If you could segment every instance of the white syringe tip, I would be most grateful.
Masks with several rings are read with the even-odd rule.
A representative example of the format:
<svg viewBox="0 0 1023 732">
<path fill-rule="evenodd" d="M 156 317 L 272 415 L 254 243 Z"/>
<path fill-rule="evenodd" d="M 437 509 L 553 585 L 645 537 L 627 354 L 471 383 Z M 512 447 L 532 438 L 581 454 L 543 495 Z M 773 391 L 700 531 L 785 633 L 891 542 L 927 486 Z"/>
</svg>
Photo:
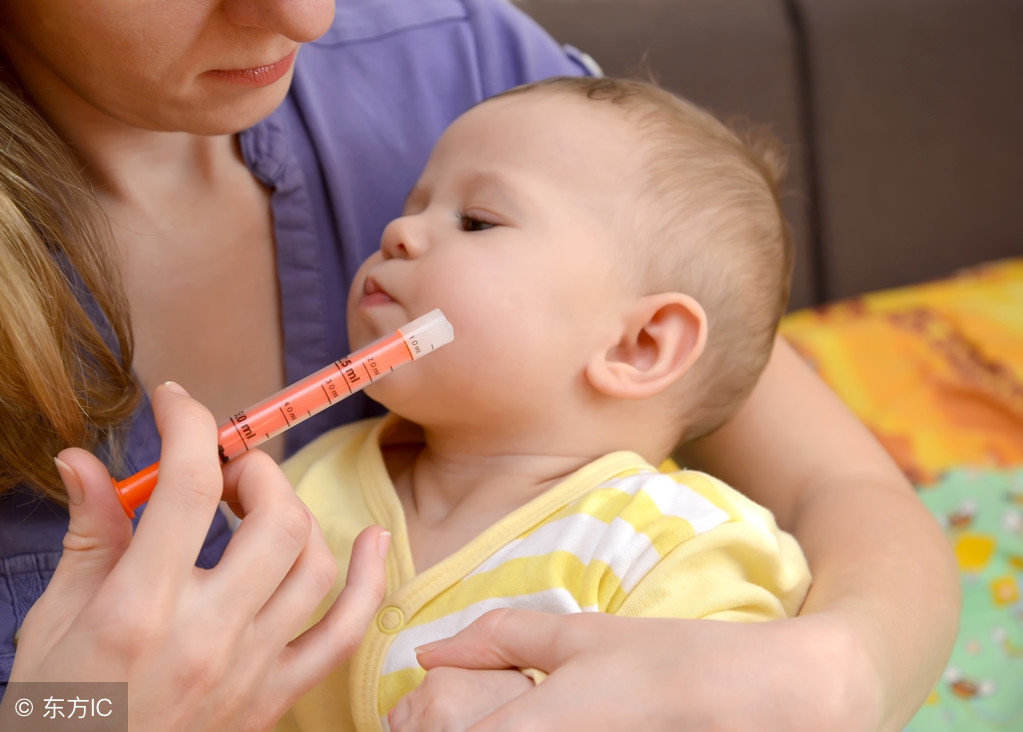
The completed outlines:
<svg viewBox="0 0 1023 732">
<path fill-rule="evenodd" d="M 436 309 L 401 327 L 399 331 L 410 349 L 415 359 L 451 342 L 454 337 L 453 328 L 440 310 Z"/>
</svg>

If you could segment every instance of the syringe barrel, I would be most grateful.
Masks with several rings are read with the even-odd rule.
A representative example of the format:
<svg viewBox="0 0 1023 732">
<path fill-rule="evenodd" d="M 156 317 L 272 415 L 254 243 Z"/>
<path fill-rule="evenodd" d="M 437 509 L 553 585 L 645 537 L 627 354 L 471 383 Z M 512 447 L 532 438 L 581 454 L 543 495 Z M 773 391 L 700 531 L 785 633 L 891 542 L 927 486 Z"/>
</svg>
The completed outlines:
<svg viewBox="0 0 1023 732">
<path fill-rule="evenodd" d="M 434 310 L 402 327 L 393 333 L 325 367 L 243 411 L 239 412 L 219 428 L 218 439 L 221 461 L 225 463 L 252 449 L 403 366 L 450 342 L 453 338 L 453 329 L 440 310 Z M 133 518 L 136 508 L 148 500 L 158 481 L 158 462 L 121 481 L 113 481 L 119 499 L 126 513 Z"/>
</svg>

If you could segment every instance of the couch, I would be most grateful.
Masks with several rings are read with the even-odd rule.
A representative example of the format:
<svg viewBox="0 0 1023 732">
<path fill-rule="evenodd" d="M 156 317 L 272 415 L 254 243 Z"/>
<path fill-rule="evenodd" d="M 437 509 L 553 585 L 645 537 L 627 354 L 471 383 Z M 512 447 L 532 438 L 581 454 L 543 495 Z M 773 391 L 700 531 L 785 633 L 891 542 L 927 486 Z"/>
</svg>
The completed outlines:
<svg viewBox="0 0 1023 732">
<path fill-rule="evenodd" d="M 799 252 L 791 302 L 795 308 L 943 276 L 967 265 L 1023 253 L 1023 13 L 1021 0 L 520 0 L 516 3 L 558 39 L 591 55 L 608 75 L 653 75 L 661 84 L 726 117 L 738 115 L 771 125 L 791 152 L 786 204 Z"/>
</svg>

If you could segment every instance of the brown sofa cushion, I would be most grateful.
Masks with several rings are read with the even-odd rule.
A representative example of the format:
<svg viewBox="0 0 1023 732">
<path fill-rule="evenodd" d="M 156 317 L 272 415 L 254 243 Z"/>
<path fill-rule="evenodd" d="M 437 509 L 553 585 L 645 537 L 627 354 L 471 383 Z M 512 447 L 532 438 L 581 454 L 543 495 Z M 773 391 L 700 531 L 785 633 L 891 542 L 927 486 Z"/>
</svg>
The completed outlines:
<svg viewBox="0 0 1023 732">
<path fill-rule="evenodd" d="M 518 0 L 518 4 L 558 39 L 592 55 L 607 75 L 648 77 L 651 73 L 662 86 L 682 95 L 725 118 L 739 116 L 768 124 L 789 150 L 789 171 L 784 183 L 786 215 L 792 225 L 797 254 L 791 303 L 795 308 L 818 300 L 813 284 L 815 268 L 809 222 L 805 151 L 795 37 L 782 4 L 773 0 Z"/>
<path fill-rule="evenodd" d="M 663 85 L 726 117 L 737 114 L 770 124 L 789 148 L 791 159 L 786 209 L 795 233 L 798 256 L 791 307 L 938 277 L 969 264 L 1023 253 L 1023 88 L 1023 2 L 1016 0 L 749 0 L 517 0 L 556 38 L 590 53 L 609 75 L 629 75 L 651 70 Z"/>
<path fill-rule="evenodd" d="M 809 48 L 824 275 L 829 299 L 941 276 L 966 265 L 1023 252 L 1023 4 L 1017 0 L 897 0 L 804 1 L 799 3 L 804 17 Z"/>
</svg>

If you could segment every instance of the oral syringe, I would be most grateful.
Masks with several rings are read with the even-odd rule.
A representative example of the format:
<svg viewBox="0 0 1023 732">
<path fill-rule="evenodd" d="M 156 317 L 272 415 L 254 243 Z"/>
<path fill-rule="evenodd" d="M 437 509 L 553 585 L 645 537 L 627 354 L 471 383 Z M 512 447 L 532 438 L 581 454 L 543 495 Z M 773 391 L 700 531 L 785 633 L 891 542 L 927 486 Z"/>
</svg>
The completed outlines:
<svg viewBox="0 0 1023 732">
<path fill-rule="evenodd" d="M 384 337 L 323 368 L 251 407 L 236 414 L 218 429 L 219 452 L 222 463 L 226 463 L 334 404 L 359 391 L 395 370 L 430 353 L 453 340 L 453 329 L 440 310 L 434 310 Z M 158 480 L 158 462 L 123 480 L 114 482 L 118 497 L 126 513 L 132 518 L 136 509 L 148 500 Z"/>
</svg>

